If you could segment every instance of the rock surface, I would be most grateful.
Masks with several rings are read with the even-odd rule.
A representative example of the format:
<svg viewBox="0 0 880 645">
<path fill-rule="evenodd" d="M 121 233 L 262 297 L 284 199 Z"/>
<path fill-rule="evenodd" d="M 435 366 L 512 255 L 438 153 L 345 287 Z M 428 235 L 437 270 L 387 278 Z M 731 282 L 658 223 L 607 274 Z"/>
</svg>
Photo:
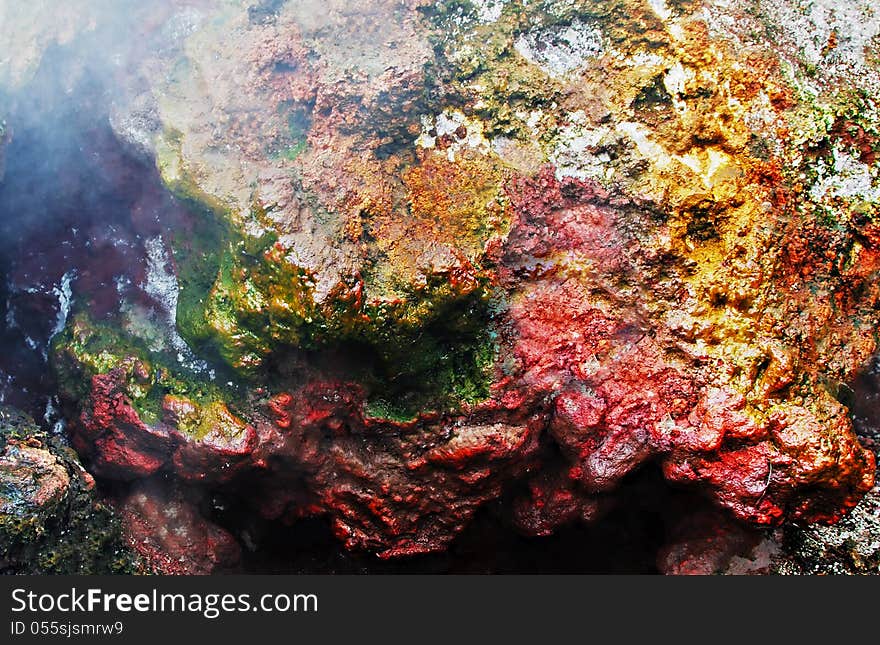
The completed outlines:
<svg viewBox="0 0 880 645">
<path fill-rule="evenodd" d="M 855 575 L 880 574 L 880 508 L 876 486 L 849 514 L 833 526 L 791 524 L 774 530 L 762 531 L 747 527 L 718 512 L 701 512 L 688 517 L 670 532 L 669 541 L 658 556 L 658 569 L 665 574 L 678 575 Z"/>
<path fill-rule="evenodd" d="M 249 490 L 250 512 L 277 522 L 325 515 L 345 546 L 389 557 L 444 550 L 482 505 L 514 489 L 514 525 L 529 535 L 545 535 L 570 522 L 599 520 L 625 477 L 647 463 L 659 464 L 668 483 L 696 490 L 739 521 L 759 527 L 838 522 L 874 485 L 875 457 L 856 440 L 845 388 L 877 348 L 880 251 L 880 117 L 875 99 L 880 88 L 879 19 L 867 1 L 815 2 L 809 12 L 786 0 L 675 2 L 628 0 L 570 2 L 369 0 L 358 4 L 325 2 L 174 3 L 155 32 L 165 45 L 142 57 L 136 78 L 126 83 L 112 119 L 116 135 L 154 160 L 168 189 L 190 206 L 190 219 L 152 241 L 143 289 L 168 315 L 147 325 L 124 303 L 115 317 L 95 317 L 83 306 L 54 340 L 52 360 L 72 419 L 72 442 L 96 476 L 121 483 L 163 477 L 162 498 L 183 500 L 182 491 Z M 206 525 L 179 542 L 144 538 L 157 553 L 193 550 L 191 570 L 205 571 L 236 559 L 227 537 Z M 696 547 L 667 556 L 668 570 L 711 559 Z M 134 516 L 162 518 L 134 494 Z M 695 531 L 711 543 L 711 521 L 694 517 Z M 188 505 L 189 526 L 198 527 L 196 503 Z M 725 561 L 690 568 L 721 569 Z"/>
<path fill-rule="evenodd" d="M 231 534 L 204 518 L 200 513 L 197 499 L 163 482 L 161 478 L 138 481 L 118 504 L 124 531 L 134 551 L 141 557 L 148 568 L 164 575 L 201 575 L 221 572 L 238 564 L 240 555 L 240 546 Z"/>
<path fill-rule="evenodd" d="M 141 569 L 138 558 L 125 546 L 120 526 L 111 509 L 100 500 L 93 477 L 85 471 L 74 453 L 41 431 L 30 418 L 9 407 L 0 406 L 0 573 L 53 574 L 92 574 L 131 573 Z"/>
<path fill-rule="evenodd" d="M 880 574 L 880 493 L 875 487 L 849 515 L 833 526 L 788 527 L 783 533 L 780 540 L 787 557 L 776 563 L 773 573 L 818 575 L 827 574 Z"/>
</svg>

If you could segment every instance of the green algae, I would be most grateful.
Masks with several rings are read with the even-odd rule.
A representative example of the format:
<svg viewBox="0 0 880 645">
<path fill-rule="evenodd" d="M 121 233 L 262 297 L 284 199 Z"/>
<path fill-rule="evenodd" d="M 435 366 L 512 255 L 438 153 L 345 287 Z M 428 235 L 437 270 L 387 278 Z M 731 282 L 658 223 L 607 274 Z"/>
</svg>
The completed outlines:
<svg viewBox="0 0 880 645">
<path fill-rule="evenodd" d="M 183 133 L 174 129 L 166 129 L 156 141 L 156 164 L 164 184 L 176 197 L 185 203 L 200 209 L 207 210 L 217 216 L 220 221 L 227 220 L 234 216 L 234 212 L 226 203 L 201 189 L 191 175 L 185 163 L 182 151 Z"/>
<path fill-rule="evenodd" d="M 445 407 L 463 402 L 473 402 L 488 397 L 488 367 L 494 354 L 489 327 L 486 285 L 457 292 L 446 275 L 428 276 L 424 286 L 395 301 L 363 302 L 356 294 L 359 286 L 354 279 L 343 285 L 323 303 L 315 302 L 313 276 L 288 261 L 270 234 L 262 240 L 263 249 L 248 249 L 244 241 L 228 246 L 204 310 L 220 356 L 241 374 L 254 376 L 265 372 L 267 360 L 293 349 L 315 353 L 345 347 L 365 364 L 360 377 L 369 392 L 376 392 L 379 400 L 394 400 L 404 417 L 424 408 Z"/>
<path fill-rule="evenodd" d="M 362 379 L 368 389 L 399 400 L 409 410 L 471 402 L 488 396 L 487 356 L 493 355 L 482 338 L 489 333 L 486 306 L 488 281 L 454 286 L 446 274 L 426 276 L 422 287 L 402 287 L 399 299 L 366 302 L 357 294 L 364 286 L 358 277 L 344 278 L 321 304 L 315 301 L 315 276 L 291 262 L 271 229 L 258 236 L 239 233 L 228 223 L 230 215 L 215 203 L 201 203 L 198 191 L 183 173 L 171 188 L 193 211 L 193 228 L 171 232 L 171 245 L 178 271 L 179 293 L 176 321 L 180 335 L 197 354 L 213 359 L 218 358 L 232 369 L 237 379 L 255 380 L 268 378 L 267 363 L 293 349 L 318 353 L 343 346 L 362 348 L 377 364 L 363 369 Z M 255 202 L 249 217 L 265 227 L 268 213 Z M 149 412 L 155 407 L 155 398 L 143 397 L 134 402 Z M 166 392 L 184 394 L 191 386 L 163 388 Z"/>
<path fill-rule="evenodd" d="M 51 363 L 58 380 L 60 391 L 69 399 L 83 401 L 89 394 L 89 387 L 92 377 L 120 369 L 122 389 L 143 422 L 149 424 L 156 424 L 162 418 L 162 403 L 167 395 L 186 397 L 200 406 L 206 406 L 219 401 L 235 404 L 241 399 L 237 389 L 228 386 L 224 387 L 207 379 L 203 375 L 190 373 L 174 363 L 173 358 L 160 352 L 151 351 L 140 339 L 120 333 L 118 325 L 108 322 L 95 322 L 84 313 L 77 313 L 62 333 L 54 339 Z"/>
<path fill-rule="evenodd" d="M 198 201 L 186 201 L 194 215 L 195 222 L 192 230 L 178 229 L 170 232 L 170 244 L 177 269 L 178 287 L 178 298 L 176 314 L 176 325 L 181 336 L 196 354 L 212 357 L 217 353 L 205 313 L 209 303 L 207 297 L 216 279 L 229 235 L 228 225 L 212 211 Z"/>
<path fill-rule="evenodd" d="M 273 364 L 292 350 L 319 354 L 345 347 L 358 348 L 376 364 L 363 367 L 361 379 L 372 396 L 410 410 L 475 402 L 488 396 L 489 368 L 495 357 L 487 305 L 488 283 L 452 286 L 448 275 L 426 276 L 422 286 L 401 285 L 392 297 L 367 300 L 357 293 L 369 290 L 370 259 L 365 261 L 362 275 L 344 276 L 331 293 L 316 301 L 316 276 L 291 262 L 259 207 L 248 213 L 237 213 L 219 199 L 205 194 L 191 175 L 181 151 L 183 134 L 168 128 L 157 141 L 157 164 L 166 186 L 195 213 L 193 227 L 172 232 L 170 242 L 178 272 L 179 292 L 176 321 L 180 335 L 198 356 L 227 364 L 237 379 L 264 383 L 272 378 Z M 528 141 L 533 135 L 521 118 L 522 107 L 549 107 L 556 98 L 551 81 L 512 50 L 515 35 L 529 22 L 519 2 L 505 11 L 506 28 L 484 31 L 490 37 L 482 46 L 492 51 L 492 63 L 470 70 L 461 61 L 451 68 L 461 82 L 479 77 L 493 88 L 486 94 L 496 97 L 477 112 L 490 126 L 489 135 L 506 134 Z M 286 121 L 287 129 L 269 158 L 294 160 L 306 150 L 312 107 L 287 101 L 278 105 L 278 116 Z M 469 3 L 440 3 L 436 12 L 451 15 L 474 9 Z M 244 219 L 256 223 L 269 232 L 257 237 L 241 231 Z M 155 409 L 155 398 L 141 397 L 135 403 L 149 413 Z M 440 86 L 429 81 L 421 101 L 441 98 L 431 93 Z M 554 24 L 574 19 L 566 14 L 545 19 Z M 459 85 L 463 102 L 471 101 L 470 91 Z"/>
<path fill-rule="evenodd" d="M 307 141 L 301 140 L 284 149 L 277 157 L 283 158 L 289 161 L 293 161 L 308 148 Z"/>
<path fill-rule="evenodd" d="M 81 400 L 88 396 L 91 378 L 96 375 L 106 373 L 118 367 L 130 367 L 133 362 L 146 357 L 149 353 L 145 346 L 140 345 L 136 339 L 123 335 L 113 326 L 93 322 L 85 315 L 75 315 L 62 332 L 53 339 L 50 361 L 62 392 L 73 400 Z M 137 399 L 144 395 L 143 388 L 133 382 L 130 389 Z M 149 364 L 143 361 L 144 368 L 149 370 Z"/>
<path fill-rule="evenodd" d="M 428 326 L 417 335 L 386 344 L 372 378 L 366 380 L 369 395 L 366 411 L 368 415 L 402 421 L 415 417 L 419 412 L 456 410 L 463 404 L 475 404 L 488 398 L 498 351 L 497 335 L 492 331 L 486 302 L 461 303 L 444 312 L 437 322 Z"/>
<path fill-rule="evenodd" d="M 458 291 L 444 275 L 428 276 L 423 287 L 396 301 L 366 303 L 358 301 L 344 288 L 322 305 L 314 302 L 314 278 L 283 256 L 272 233 L 259 238 L 233 235 L 206 210 L 201 214 L 211 235 L 182 234 L 172 246 L 179 273 L 178 327 L 183 338 L 200 354 L 220 358 L 230 366 L 232 380 L 272 381 L 271 360 L 295 349 L 319 356 L 326 351 L 348 351 L 361 365 L 354 377 L 365 385 L 372 415 L 397 420 L 408 420 L 421 411 L 450 409 L 487 398 L 497 348 L 489 308 L 488 284 L 484 282 Z M 144 423 L 156 423 L 162 418 L 162 403 L 167 395 L 187 398 L 203 409 L 223 400 L 238 410 L 241 398 L 240 388 L 221 386 L 180 367 L 170 354 L 151 350 L 145 341 L 123 331 L 114 321 L 97 322 L 78 312 L 53 342 L 52 364 L 64 394 L 73 401 L 86 399 L 91 377 L 121 368 L 123 390 Z"/>
</svg>

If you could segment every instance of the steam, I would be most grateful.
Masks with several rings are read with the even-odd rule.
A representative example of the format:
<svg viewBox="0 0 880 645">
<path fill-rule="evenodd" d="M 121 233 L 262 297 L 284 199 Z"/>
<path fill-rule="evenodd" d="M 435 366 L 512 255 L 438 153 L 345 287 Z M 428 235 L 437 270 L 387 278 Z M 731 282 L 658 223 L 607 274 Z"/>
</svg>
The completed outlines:
<svg viewBox="0 0 880 645">
<path fill-rule="evenodd" d="M 166 349 L 187 369 L 206 372 L 209 366 L 195 356 L 175 327 L 178 287 L 169 252 L 158 234 L 170 224 L 161 219 L 171 199 L 157 177 L 149 140 L 156 126 L 154 101 L 144 76 L 178 55 L 184 39 L 200 26 L 205 11 L 220 0 L 0 0 L 0 349 L 0 402 L 20 406 L 56 433 L 64 432 L 56 389 L 46 365 L 51 340 L 64 331 L 74 310 L 82 310 L 95 320 L 123 313 L 124 307 L 145 311 Z"/>
</svg>

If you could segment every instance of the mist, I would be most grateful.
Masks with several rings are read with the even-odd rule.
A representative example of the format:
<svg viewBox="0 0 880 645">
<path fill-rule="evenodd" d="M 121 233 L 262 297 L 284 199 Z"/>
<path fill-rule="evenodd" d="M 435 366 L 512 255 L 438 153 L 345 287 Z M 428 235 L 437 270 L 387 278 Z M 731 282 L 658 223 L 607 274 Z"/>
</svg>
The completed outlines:
<svg viewBox="0 0 880 645">
<path fill-rule="evenodd" d="M 81 307 L 98 317 L 117 311 L 124 301 L 165 327 L 178 351 L 193 365 L 194 360 L 174 330 L 174 275 L 161 233 L 187 214 L 162 184 L 147 146 L 150 129 L 149 105 L 144 106 L 144 67 L 160 65 L 178 51 L 182 41 L 198 24 L 205 1 L 52 0 L 23 3 L 13 0 L 0 1 L 0 257 L 0 402 L 19 407 L 56 432 L 63 428 L 48 362 L 50 342 L 65 326 L 72 309 Z"/>
</svg>

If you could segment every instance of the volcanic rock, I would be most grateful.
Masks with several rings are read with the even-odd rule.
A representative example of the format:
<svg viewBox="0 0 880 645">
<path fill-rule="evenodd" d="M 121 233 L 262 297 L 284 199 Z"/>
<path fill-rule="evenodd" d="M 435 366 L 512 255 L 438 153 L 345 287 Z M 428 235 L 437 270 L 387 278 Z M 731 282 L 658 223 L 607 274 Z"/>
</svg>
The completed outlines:
<svg viewBox="0 0 880 645">
<path fill-rule="evenodd" d="M 809 14 L 795 2 L 528 2 L 473 3 L 372 0 L 357 5 L 333 0 L 256 7 L 223 2 L 143 65 L 144 87 L 119 105 L 114 123 L 145 124 L 128 132 L 151 150 L 166 186 L 192 209 L 190 228 L 165 232 L 175 279 L 149 283 L 175 318 L 163 344 L 126 318 L 95 320 L 82 310 L 55 340 L 53 361 L 75 418 L 72 441 L 97 475 L 118 481 L 164 476 L 208 489 L 247 484 L 254 514 L 288 523 L 309 515 L 325 515 L 344 545 L 390 557 L 445 549 L 481 505 L 521 482 L 529 491 L 515 499 L 515 523 L 528 533 L 542 535 L 567 522 L 592 521 L 626 476 L 649 462 L 660 464 L 668 483 L 694 489 L 741 521 L 757 526 L 839 521 L 874 484 L 875 456 L 857 442 L 843 392 L 876 349 L 880 212 L 878 19 L 867 2 L 821 3 Z M 152 545 L 173 554 L 211 532 L 195 539 Z M 203 571 L 223 560 L 205 554 Z"/>
<path fill-rule="evenodd" d="M 120 526 L 113 512 L 98 496 L 94 478 L 84 470 L 73 451 L 41 431 L 29 417 L 9 407 L 0 407 L 0 572 L 38 574 L 89 574 L 130 573 L 142 568 L 137 558 L 123 543 Z"/>
<path fill-rule="evenodd" d="M 187 575 L 209 574 L 221 569 L 234 567 L 238 563 L 240 548 L 234 537 L 226 531 L 206 520 L 198 511 L 198 501 L 187 497 L 180 489 L 158 478 L 138 481 L 118 505 L 126 537 L 132 549 L 141 556 L 149 568 L 164 575 L 182 574 Z"/>
</svg>

